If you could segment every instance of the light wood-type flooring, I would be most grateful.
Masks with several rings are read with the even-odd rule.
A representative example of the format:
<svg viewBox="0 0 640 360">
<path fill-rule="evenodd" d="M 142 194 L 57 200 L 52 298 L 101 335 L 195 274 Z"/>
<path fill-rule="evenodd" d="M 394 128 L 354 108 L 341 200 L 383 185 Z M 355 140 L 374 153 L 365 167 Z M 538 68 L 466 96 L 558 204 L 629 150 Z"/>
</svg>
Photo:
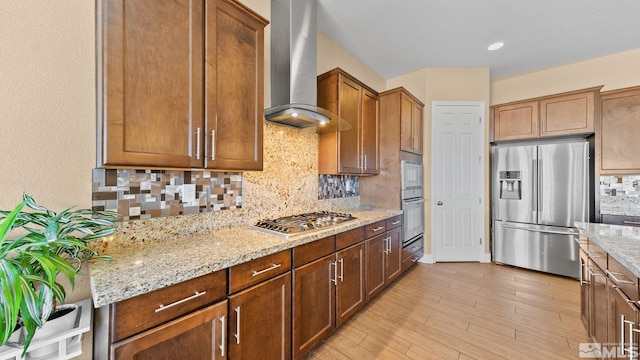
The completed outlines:
<svg viewBox="0 0 640 360">
<path fill-rule="evenodd" d="M 481 359 L 578 359 L 578 343 L 590 342 L 580 319 L 580 288 L 577 280 L 501 265 L 482 263 L 449 263 L 419 264 L 392 285 L 311 352 L 306 358 L 315 360 L 342 359 Z"/>
</svg>

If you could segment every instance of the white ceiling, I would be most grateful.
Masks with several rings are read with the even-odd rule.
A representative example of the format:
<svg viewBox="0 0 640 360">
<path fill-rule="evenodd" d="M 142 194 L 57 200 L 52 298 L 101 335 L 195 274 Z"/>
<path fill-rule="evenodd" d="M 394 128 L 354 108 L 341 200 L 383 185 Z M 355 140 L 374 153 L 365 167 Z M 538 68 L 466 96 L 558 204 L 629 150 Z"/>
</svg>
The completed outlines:
<svg viewBox="0 0 640 360">
<path fill-rule="evenodd" d="M 388 79 L 426 67 L 475 67 L 490 68 L 492 79 L 496 79 L 640 48 L 640 0 L 318 0 L 318 29 L 335 41 L 382 77 Z M 493 53 L 487 50 L 489 44 L 502 40 L 506 45 Z"/>
</svg>

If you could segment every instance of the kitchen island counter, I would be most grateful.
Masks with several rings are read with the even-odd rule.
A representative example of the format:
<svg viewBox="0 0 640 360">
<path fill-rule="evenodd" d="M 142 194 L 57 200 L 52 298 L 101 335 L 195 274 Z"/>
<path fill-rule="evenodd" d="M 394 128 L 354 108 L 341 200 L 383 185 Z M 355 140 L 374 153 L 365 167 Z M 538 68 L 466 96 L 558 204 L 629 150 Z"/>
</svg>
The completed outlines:
<svg viewBox="0 0 640 360">
<path fill-rule="evenodd" d="M 606 253 L 628 269 L 635 275 L 640 277 L 640 227 L 625 226 L 596 223 L 576 222 L 576 226 L 589 240 L 603 249 Z"/>
<path fill-rule="evenodd" d="M 356 219 L 329 227 L 293 236 L 288 239 L 243 227 L 214 231 L 206 235 L 178 238 L 171 240 L 156 241 L 147 239 L 141 240 L 117 238 L 113 236 L 101 240 L 95 247 L 98 253 L 111 256 L 111 261 L 93 259 L 89 264 L 91 289 L 95 308 L 100 307 L 207 274 L 258 258 L 382 220 L 401 214 L 402 210 L 394 210 L 374 208 L 342 209 L 343 212 L 352 214 Z"/>
</svg>

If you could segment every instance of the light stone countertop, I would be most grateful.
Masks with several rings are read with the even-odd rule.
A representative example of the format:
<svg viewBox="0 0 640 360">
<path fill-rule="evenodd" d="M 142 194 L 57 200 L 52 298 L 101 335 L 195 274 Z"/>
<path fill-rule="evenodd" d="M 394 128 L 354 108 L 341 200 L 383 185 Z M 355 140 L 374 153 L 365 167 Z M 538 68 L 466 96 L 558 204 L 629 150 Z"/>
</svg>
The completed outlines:
<svg viewBox="0 0 640 360">
<path fill-rule="evenodd" d="M 637 276 L 640 277 L 640 227 L 594 223 L 576 222 L 576 226 L 581 232 L 587 236 L 590 242 L 593 242 L 600 247 L 621 264 Z"/>
<path fill-rule="evenodd" d="M 196 236 L 171 240 L 138 242 L 114 241 L 102 245 L 104 252 L 112 257 L 112 262 L 94 259 L 89 262 L 90 281 L 94 305 L 97 308 L 226 268 L 257 258 L 288 249 L 329 236 L 401 214 L 402 210 L 372 209 L 359 208 L 351 210 L 347 209 L 340 211 L 351 214 L 358 219 L 327 228 L 295 236 L 287 239 L 242 227 L 214 231 L 207 235 Z"/>
</svg>

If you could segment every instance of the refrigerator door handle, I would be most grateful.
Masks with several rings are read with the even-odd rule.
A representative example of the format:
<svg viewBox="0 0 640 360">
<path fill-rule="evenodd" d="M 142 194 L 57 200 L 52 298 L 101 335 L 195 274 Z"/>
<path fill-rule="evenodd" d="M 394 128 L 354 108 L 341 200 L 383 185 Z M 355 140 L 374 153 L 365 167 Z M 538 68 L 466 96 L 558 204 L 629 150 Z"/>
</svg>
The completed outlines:
<svg viewBox="0 0 640 360">
<path fill-rule="evenodd" d="M 538 204 L 537 200 L 538 196 L 538 175 L 537 173 L 538 169 L 537 158 L 532 161 L 532 171 L 531 192 L 532 196 L 531 197 L 531 208 L 533 212 L 533 217 L 535 223 L 538 219 Z"/>
<path fill-rule="evenodd" d="M 502 227 L 509 229 L 522 230 L 545 233 L 555 234 L 562 235 L 577 235 L 580 233 L 576 232 L 566 231 L 546 230 L 539 229 L 527 228 L 512 226 L 502 223 Z"/>
<path fill-rule="evenodd" d="M 544 190 L 543 192 L 542 188 L 545 184 L 544 185 L 543 170 L 543 160 L 539 158 L 538 162 L 537 173 L 537 178 L 539 182 L 538 185 L 538 208 L 537 206 L 538 214 L 538 221 L 542 221 L 543 204 L 544 204 L 543 200 L 543 196 Z"/>
</svg>

